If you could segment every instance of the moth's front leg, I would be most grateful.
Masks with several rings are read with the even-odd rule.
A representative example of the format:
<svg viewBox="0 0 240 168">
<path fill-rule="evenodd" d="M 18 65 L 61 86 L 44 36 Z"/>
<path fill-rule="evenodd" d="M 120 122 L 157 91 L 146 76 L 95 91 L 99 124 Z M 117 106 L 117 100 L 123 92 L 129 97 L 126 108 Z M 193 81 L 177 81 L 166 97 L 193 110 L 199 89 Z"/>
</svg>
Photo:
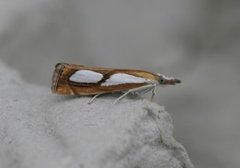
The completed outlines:
<svg viewBox="0 0 240 168">
<path fill-rule="evenodd" d="M 128 90 L 128 91 L 116 99 L 113 104 L 115 104 L 120 100 L 126 96 L 128 94 L 134 92 L 138 92 L 143 90 L 150 89 L 151 88 L 152 90 L 155 86 L 155 84 L 149 84 L 147 85 L 146 85 L 139 87 Z"/>
</svg>

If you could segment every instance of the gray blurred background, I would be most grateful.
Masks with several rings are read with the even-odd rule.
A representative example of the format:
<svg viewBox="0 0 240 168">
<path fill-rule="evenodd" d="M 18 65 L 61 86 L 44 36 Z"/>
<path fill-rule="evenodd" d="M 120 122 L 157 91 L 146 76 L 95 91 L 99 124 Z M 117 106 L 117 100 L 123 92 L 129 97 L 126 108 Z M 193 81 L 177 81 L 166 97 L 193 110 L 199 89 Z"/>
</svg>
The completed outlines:
<svg viewBox="0 0 240 168">
<path fill-rule="evenodd" d="M 32 83 L 49 87 L 52 73 L 55 64 L 59 62 L 66 62 L 94 66 L 101 66 L 121 68 L 138 68 L 178 77 L 183 80 L 183 84 L 173 87 L 159 88 L 155 101 L 163 106 L 173 115 L 175 130 L 175 136 L 186 148 L 196 168 L 240 168 L 240 162 L 240 79 L 240 1 L 232 0 L 96 0 L 16 0 L 10 1 L 0 0 L 0 58 L 11 67 L 19 71 L 25 80 Z"/>
</svg>

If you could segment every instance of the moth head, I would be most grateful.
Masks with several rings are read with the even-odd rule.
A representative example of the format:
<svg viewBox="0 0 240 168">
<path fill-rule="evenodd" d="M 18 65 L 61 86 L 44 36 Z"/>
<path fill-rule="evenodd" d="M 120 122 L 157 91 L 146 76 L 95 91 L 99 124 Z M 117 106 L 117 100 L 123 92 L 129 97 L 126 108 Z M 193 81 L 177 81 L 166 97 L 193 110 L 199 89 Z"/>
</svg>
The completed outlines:
<svg viewBox="0 0 240 168">
<path fill-rule="evenodd" d="M 181 82 L 181 80 L 171 77 L 167 77 L 167 76 L 161 74 L 157 74 L 159 77 L 159 81 L 158 81 L 160 85 L 171 85 L 180 84 Z"/>
</svg>

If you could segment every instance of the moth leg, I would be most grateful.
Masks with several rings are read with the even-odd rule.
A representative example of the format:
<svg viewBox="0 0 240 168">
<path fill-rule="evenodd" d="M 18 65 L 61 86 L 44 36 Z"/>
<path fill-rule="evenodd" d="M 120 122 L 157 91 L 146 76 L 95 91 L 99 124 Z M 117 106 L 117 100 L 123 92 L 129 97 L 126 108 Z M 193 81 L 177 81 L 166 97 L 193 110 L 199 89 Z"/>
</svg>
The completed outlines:
<svg viewBox="0 0 240 168">
<path fill-rule="evenodd" d="M 144 94 L 150 91 L 151 90 L 153 89 L 151 88 L 148 88 L 141 90 L 137 92 L 136 91 L 136 94 L 141 95 L 139 94 Z M 135 94 L 135 93 L 134 93 L 134 94 Z"/>
<path fill-rule="evenodd" d="M 152 88 L 146 88 L 148 89 L 141 90 L 137 92 L 134 92 L 132 93 L 137 95 L 140 96 L 152 90 Z"/>
<path fill-rule="evenodd" d="M 154 98 L 154 97 L 156 94 L 156 90 L 157 84 L 154 84 L 153 87 L 144 89 L 139 91 L 139 92 L 133 94 L 136 94 L 140 96 L 140 94 L 144 94 L 150 91 L 152 91 L 151 100 L 152 102 Z"/>
<path fill-rule="evenodd" d="M 100 95 L 102 94 L 98 94 L 94 95 L 89 101 L 88 104 L 90 104 Z"/>
<path fill-rule="evenodd" d="M 154 97 L 156 94 L 156 89 L 157 85 L 155 83 L 152 89 L 152 92 L 151 101 L 153 101 Z"/>
<path fill-rule="evenodd" d="M 116 99 L 113 104 L 115 104 L 124 97 L 128 94 L 132 92 L 135 92 L 147 89 L 152 88 L 155 86 L 152 84 L 148 85 L 142 86 L 141 87 L 135 88 L 129 90 L 125 93 Z"/>
</svg>

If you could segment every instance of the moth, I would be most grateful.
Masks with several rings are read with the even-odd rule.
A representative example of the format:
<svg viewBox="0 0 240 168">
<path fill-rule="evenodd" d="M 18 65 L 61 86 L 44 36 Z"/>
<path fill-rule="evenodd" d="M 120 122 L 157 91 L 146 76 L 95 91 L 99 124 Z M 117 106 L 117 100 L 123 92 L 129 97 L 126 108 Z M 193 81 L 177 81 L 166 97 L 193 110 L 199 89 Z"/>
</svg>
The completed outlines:
<svg viewBox="0 0 240 168">
<path fill-rule="evenodd" d="M 52 85 L 51 89 L 53 93 L 65 95 L 78 95 L 82 96 L 86 95 L 90 95 L 94 96 L 90 99 L 89 104 L 92 103 L 95 98 L 100 95 L 109 93 L 122 92 L 123 94 L 114 101 L 114 105 L 116 103 L 130 93 L 134 93 L 138 94 L 144 92 L 152 91 L 152 99 L 156 93 L 156 86 L 174 85 L 182 82 L 180 80 L 172 77 L 167 77 L 163 75 L 158 73 L 154 73 L 143 70 L 131 69 L 119 69 L 100 67 L 92 67 L 80 65 L 63 63 L 56 64 L 52 79 Z"/>
</svg>

